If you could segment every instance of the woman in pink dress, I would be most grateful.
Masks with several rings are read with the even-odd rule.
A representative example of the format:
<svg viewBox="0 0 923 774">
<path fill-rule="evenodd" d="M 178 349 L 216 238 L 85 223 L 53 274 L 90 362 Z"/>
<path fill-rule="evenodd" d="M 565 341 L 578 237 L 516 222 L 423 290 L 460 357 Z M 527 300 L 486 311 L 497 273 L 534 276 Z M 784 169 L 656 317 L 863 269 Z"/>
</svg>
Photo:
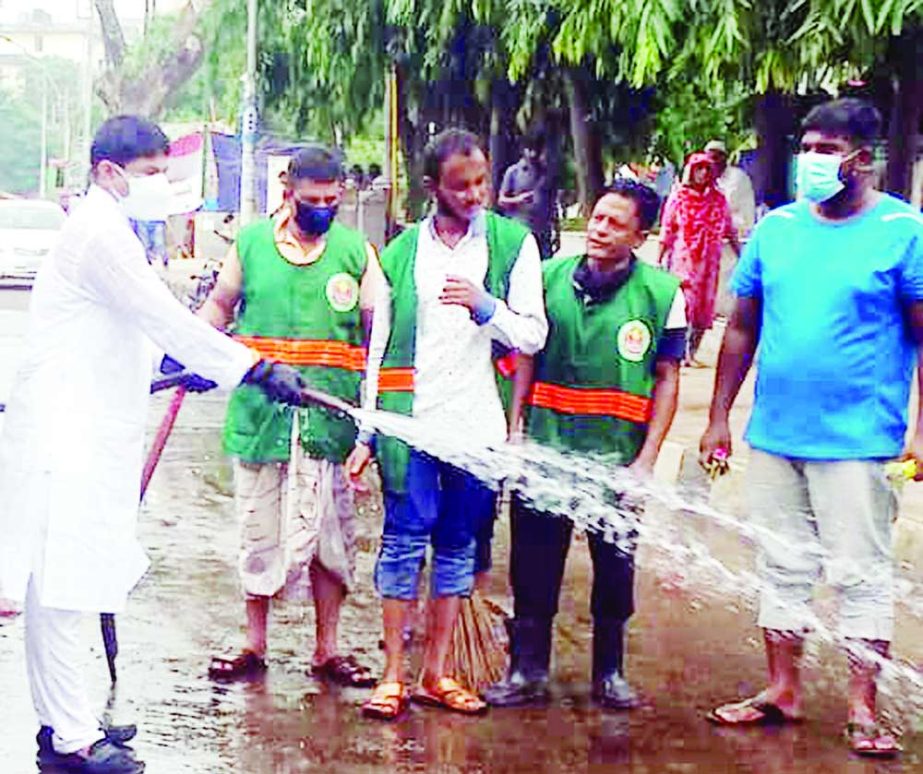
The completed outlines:
<svg viewBox="0 0 923 774">
<path fill-rule="evenodd" d="M 668 197 L 662 216 L 660 263 L 681 278 L 686 304 L 689 334 L 685 364 L 701 367 L 695 356 L 705 332 L 713 326 L 723 243 L 726 238 L 738 256 L 740 249 L 727 201 L 715 184 L 715 173 L 711 160 L 703 152 L 690 155 L 681 182 Z"/>
</svg>

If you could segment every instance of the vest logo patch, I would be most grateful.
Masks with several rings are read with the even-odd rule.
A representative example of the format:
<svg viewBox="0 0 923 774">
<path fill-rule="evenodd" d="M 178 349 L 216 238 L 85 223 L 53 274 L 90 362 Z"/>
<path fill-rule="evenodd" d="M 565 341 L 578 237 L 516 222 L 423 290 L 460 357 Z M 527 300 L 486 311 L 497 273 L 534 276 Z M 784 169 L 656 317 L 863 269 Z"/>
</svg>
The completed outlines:
<svg viewBox="0 0 923 774">
<path fill-rule="evenodd" d="M 347 273 L 338 273 L 330 278 L 326 286 L 326 296 L 329 304 L 336 312 L 348 312 L 354 310 L 359 300 L 359 284 L 353 276 Z"/>
<path fill-rule="evenodd" d="M 624 323 L 619 329 L 617 336 L 618 353 L 622 358 L 631 362 L 641 362 L 650 348 L 652 337 L 651 331 L 643 321 L 635 319 Z"/>
</svg>

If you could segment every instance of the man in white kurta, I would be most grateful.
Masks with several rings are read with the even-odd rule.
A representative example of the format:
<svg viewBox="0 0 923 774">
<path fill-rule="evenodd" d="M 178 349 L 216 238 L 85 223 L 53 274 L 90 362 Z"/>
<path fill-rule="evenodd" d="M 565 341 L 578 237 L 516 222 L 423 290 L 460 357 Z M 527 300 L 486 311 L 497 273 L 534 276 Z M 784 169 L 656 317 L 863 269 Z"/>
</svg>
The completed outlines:
<svg viewBox="0 0 923 774">
<path fill-rule="evenodd" d="M 726 144 L 720 140 L 710 140 L 703 149 L 711 160 L 715 168 L 717 186 L 727 199 L 731 215 L 731 219 L 739 240 L 743 241 L 747 238 L 755 223 L 755 196 L 752 182 L 748 174 L 741 168 L 730 164 Z M 734 300 L 728 289 L 730 278 L 737 261 L 737 254 L 726 241 L 722 250 L 719 274 L 719 287 L 716 308 L 718 314 L 728 316 L 733 306 Z"/>
<path fill-rule="evenodd" d="M 128 201 L 151 194 L 144 178 L 162 175 L 166 164 L 166 139 L 156 126 L 133 118 L 116 118 L 103 125 L 93 142 L 93 185 L 64 226 L 60 240 L 39 272 L 32 295 L 24 355 L 8 402 L 0 452 L 0 596 L 25 602 L 26 656 L 34 703 L 41 725 L 54 728 L 53 748 L 79 771 L 133 771 L 128 761 L 108 748 L 81 686 L 79 628 L 81 613 L 120 612 L 129 593 L 145 571 L 149 563 L 135 536 L 149 387 L 157 350 L 167 352 L 225 389 L 234 387 L 251 374 L 259 356 L 194 316 L 175 299 L 150 266 L 126 214 Z"/>
</svg>

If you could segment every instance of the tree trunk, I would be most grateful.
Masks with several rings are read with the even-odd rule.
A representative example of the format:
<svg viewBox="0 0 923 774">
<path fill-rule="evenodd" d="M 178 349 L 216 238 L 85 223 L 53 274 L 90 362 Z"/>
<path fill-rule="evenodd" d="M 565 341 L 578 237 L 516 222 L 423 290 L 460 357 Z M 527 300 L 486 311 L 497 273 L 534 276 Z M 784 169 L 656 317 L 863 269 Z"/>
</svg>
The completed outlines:
<svg viewBox="0 0 923 774">
<path fill-rule="evenodd" d="M 762 201 L 770 208 L 778 207 L 790 201 L 790 152 L 789 137 L 795 130 L 794 116 L 790 99 L 779 92 L 771 91 L 758 97 L 754 121 L 758 137 L 759 153 L 756 166 L 754 183 L 758 202 Z"/>
<path fill-rule="evenodd" d="M 518 101 L 516 91 L 505 78 L 496 78 L 493 83 L 491 91 L 491 104 L 489 153 L 490 157 L 492 186 L 495 200 L 499 192 L 505 170 L 516 160 L 517 150 L 515 117 L 518 110 Z"/>
<path fill-rule="evenodd" d="M 590 115 L 586 72 L 579 68 L 566 68 L 564 75 L 565 87 L 569 104 L 570 128 L 574 149 L 578 188 L 578 195 L 583 213 L 587 216 L 604 188 L 604 179 L 601 149 L 598 132 Z"/>
<path fill-rule="evenodd" d="M 893 71 L 892 79 L 893 85 L 892 107 L 889 124 L 888 155 L 886 188 L 891 194 L 912 200 L 913 168 L 916 160 L 923 102 L 923 30 L 916 28 L 891 41 L 888 55 Z"/>
<path fill-rule="evenodd" d="M 210 0 L 202 0 L 197 9 L 190 1 L 183 9 L 174 26 L 171 53 L 162 60 L 150 62 L 136 80 L 126 81 L 121 75 L 121 66 L 124 55 L 124 39 L 113 9 L 113 0 L 96 0 L 96 6 L 100 16 L 107 53 L 108 70 L 96 85 L 97 93 L 110 114 L 128 113 L 157 118 L 168 105 L 171 99 L 196 71 L 201 64 L 204 53 L 204 46 L 197 32 L 198 23 Z M 121 40 L 121 53 L 110 61 L 109 50 L 113 50 L 113 57 L 119 50 L 119 40 Z"/>
<path fill-rule="evenodd" d="M 115 69 L 121 67 L 124 57 L 126 43 L 120 23 L 114 7 L 114 0 L 95 0 L 95 6 L 100 19 L 106 61 L 108 69 Z"/>
<path fill-rule="evenodd" d="M 396 71 L 398 98 L 398 131 L 405 164 L 406 177 L 408 189 L 406 199 L 405 217 L 409 220 L 414 220 L 420 217 L 425 209 L 428 197 L 423 185 L 423 152 L 427 138 L 427 128 L 429 121 L 427 114 L 419 104 L 415 116 L 411 116 L 411 104 L 415 95 L 410 94 L 409 82 L 402 66 L 398 65 Z M 417 103 L 424 101 L 418 98 Z"/>
</svg>

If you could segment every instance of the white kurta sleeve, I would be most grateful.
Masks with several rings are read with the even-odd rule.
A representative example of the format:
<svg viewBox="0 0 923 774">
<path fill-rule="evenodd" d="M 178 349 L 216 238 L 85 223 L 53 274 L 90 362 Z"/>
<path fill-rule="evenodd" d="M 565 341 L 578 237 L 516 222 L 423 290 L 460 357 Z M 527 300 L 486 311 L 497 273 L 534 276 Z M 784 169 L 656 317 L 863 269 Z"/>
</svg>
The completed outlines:
<svg viewBox="0 0 923 774">
<path fill-rule="evenodd" d="M 545 312 L 541 260 L 537 243 L 534 236 L 528 235 L 524 241 L 510 275 L 507 300 L 497 299 L 497 305 L 493 315 L 487 324 L 493 328 L 499 341 L 513 349 L 529 355 L 536 353 L 544 346 L 548 331 L 548 325 Z"/>
<path fill-rule="evenodd" d="M 391 289 L 383 274 L 378 279 L 375 297 L 372 326 L 368 350 L 365 382 L 362 400 L 362 408 L 368 410 L 376 409 L 379 380 L 379 376 L 387 344 L 391 334 Z"/>
<path fill-rule="evenodd" d="M 78 275 L 81 286 L 96 296 L 100 302 L 142 330 L 156 346 L 182 363 L 190 370 L 216 382 L 221 388 L 235 388 L 258 357 L 252 350 L 218 331 L 187 309 L 176 299 L 147 262 L 140 242 L 122 238 L 122 230 L 116 229 L 93 239 L 85 259 L 79 264 Z"/>
</svg>

